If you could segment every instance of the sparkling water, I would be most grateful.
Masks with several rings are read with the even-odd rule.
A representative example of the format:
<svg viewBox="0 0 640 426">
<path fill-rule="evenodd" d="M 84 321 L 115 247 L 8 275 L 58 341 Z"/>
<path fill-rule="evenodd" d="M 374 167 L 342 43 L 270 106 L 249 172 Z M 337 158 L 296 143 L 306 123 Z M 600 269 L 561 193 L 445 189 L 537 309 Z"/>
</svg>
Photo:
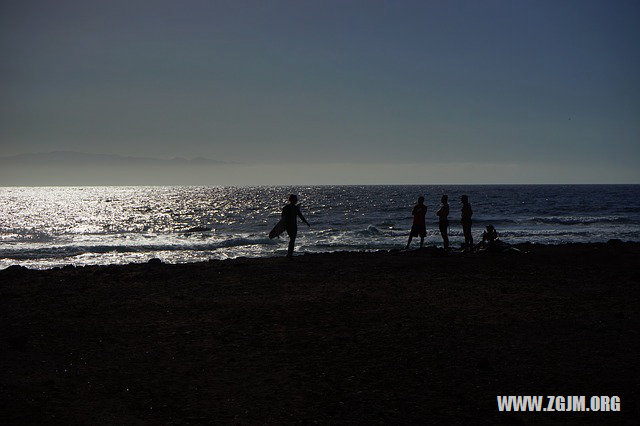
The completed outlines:
<svg viewBox="0 0 640 426">
<path fill-rule="evenodd" d="M 289 193 L 298 193 L 302 212 L 312 226 L 308 228 L 300 222 L 296 252 L 311 252 L 404 248 L 411 224 L 411 211 L 419 195 L 425 196 L 427 208 L 427 244 L 441 244 L 436 215 L 441 195 L 448 194 L 450 207 L 450 237 L 452 246 L 460 245 L 463 240 L 460 223 L 460 195 L 468 194 L 474 213 L 473 234 L 478 239 L 486 224 L 493 224 L 504 241 L 512 243 L 530 242 L 551 244 L 571 242 L 603 242 L 613 238 L 640 242 L 640 185 L 517 185 L 425 186 L 329 186 L 271 187 L 0 187 L 0 269 L 17 263 L 34 269 L 66 265 L 142 263 L 154 257 L 173 263 L 240 257 L 280 256 L 286 254 L 287 238 L 271 240 L 266 236 L 278 220 Z"/>
</svg>

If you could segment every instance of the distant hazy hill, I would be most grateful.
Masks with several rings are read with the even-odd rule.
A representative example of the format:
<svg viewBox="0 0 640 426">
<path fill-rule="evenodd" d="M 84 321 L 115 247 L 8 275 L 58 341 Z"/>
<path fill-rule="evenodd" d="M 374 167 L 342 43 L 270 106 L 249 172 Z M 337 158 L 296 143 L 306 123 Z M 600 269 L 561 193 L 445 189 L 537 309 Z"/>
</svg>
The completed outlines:
<svg viewBox="0 0 640 426">
<path fill-rule="evenodd" d="M 101 154 L 93 154 L 70 151 L 54 151 L 46 153 L 22 154 L 5 157 L 0 157 L 0 164 L 5 165 L 15 165 L 60 166 L 87 166 L 91 165 L 108 166 L 168 166 L 213 165 L 230 164 L 226 162 L 199 157 L 192 159 L 188 159 L 177 157 L 168 160 L 144 157 L 137 157 Z"/>
<path fill-rule="evenodd" d="M 0 157 L 0 186 L 18 186 L 71 185 L 75 186 L 90 185 L 216 185 L 234 182 L 239 171 L 238 164 L 204 158 L 187 159 L 178 157 L 170 159 L 164 159 L 85 153 L 69 151 L 56 151 L 47 153 L 24 154 Z"/>
</svg>

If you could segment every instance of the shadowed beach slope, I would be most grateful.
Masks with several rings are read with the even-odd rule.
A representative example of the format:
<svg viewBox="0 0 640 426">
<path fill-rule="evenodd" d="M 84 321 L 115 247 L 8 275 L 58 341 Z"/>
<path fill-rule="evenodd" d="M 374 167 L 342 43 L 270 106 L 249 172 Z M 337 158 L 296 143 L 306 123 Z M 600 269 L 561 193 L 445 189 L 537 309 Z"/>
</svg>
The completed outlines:
<svg viewBox="0 0 640 426">
<path fill-rule="evenodd" d="M 298 256 L 292 261 L 282 258 L 244 259 L 180 265 L 152 264 L 89 267 L 39 271 L 13 267 L 0 272 L 1 355 L 0 414 L 1 423 L 127 423 L 302 422 L 339 423 L 458 421 L 476 423 L 547 422 L 616 423 L 638 418 L 638 389 L 640 244 L 614 242 L 557 246 L 519 245 L 527 253 L 442 256 L 432 248 L 408 252 L 338 253 Z M 616 395 L 621 397 L 620 413 L 498 413 L 496 395 L 587 395 Z"/>
</svg>

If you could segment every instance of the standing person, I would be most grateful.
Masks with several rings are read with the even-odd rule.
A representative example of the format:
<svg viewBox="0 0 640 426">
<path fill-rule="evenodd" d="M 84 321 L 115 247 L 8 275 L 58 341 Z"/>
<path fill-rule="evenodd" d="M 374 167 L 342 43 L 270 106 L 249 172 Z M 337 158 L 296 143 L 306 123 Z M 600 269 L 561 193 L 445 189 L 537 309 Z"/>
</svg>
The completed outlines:
<svg viewBox="0 0 640 426">
<path fill-rule="evenodd" d="M 419 235 L 421 239 L 420 242 L 420 247 L 422 248 L 424 243 L 424 239 L 426 235 L 425 215 L 426 215 L 427 208 L 424 204 L 424 197 L 420 196 L 418 199 L 418 204 L 415 205 L 412 211 L 413 218 L 413 222 L 406 248 L 408 250 L 413 237 Z"/>
<path fill-rule="evenodd" d="M 297 206 L 298 198 L 296 194 L 289 194 L 289 204 L 285 205 L 282 210 L 282 218 L 285 223 L 285 228 L 290 240 L 289 243 L 287 257 L 290 258 L 293 256 L 294 245 L 297 234 L 297 218 L 299 217 L 306 225 L 310 227 L 310 225 L 301 213 L 299 206 Z"/>
<path fill-rule="evenodd" d="M 465 244 L 464 251 L 473 251 L 473 239 L 471 231 L 472 219 L 472 214 L 473 214 L 471 206 L 468 200 L 468 195 L 462 195 L 461 198 L 462 205 L 461 214 L 461 222 L 464 236 L 465 240 Z"/>
<path fill-rule="evenodd" d="M 448 232 L 449 222 L 448 218 L 449 212 L 448 197 L 446 194 L 441 197 L 441 206 L 437 213 L 439 220 L 439 228 L 443 241 L 445 250 L 448 250 L 449 246 Z"/>
</svg>

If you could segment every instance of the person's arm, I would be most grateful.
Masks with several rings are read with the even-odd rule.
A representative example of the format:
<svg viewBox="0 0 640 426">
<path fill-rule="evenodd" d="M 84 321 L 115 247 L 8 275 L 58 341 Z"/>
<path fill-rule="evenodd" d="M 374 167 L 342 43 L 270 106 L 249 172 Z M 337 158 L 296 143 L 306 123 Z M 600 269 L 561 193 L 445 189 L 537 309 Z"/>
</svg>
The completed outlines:
<svg viewBox="0 0 640 426">
<path fill-rule="evenodd" d="M 304 223 L 308 226 L 310 227 L 310 225 L 304 217 L 301 212 L 300 208 L 298 206 L 297 210 L 297 214 L 298 216 L 302 221 Z"/>
</svg>

